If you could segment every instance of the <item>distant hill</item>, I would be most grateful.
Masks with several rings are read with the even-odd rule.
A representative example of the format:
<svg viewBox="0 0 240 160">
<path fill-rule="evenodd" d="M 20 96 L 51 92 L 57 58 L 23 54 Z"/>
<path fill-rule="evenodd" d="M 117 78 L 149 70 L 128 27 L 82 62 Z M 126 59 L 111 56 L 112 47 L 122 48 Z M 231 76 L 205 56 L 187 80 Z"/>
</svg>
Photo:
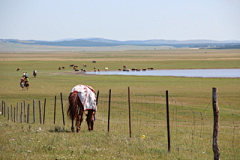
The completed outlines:
<svg viewBox="0 0 240 160">
<path fill-rule="evenodd" d="M 28 45 L 34 46 L 38 46 L 67 47 L 108 47 L 129 46 L 169 46 L 170 49 L 172 47 L 177 48 L 187 47 L 190 48 L 208 48 L 227 49 L 240 48 L 240 41 L 230 40 L 232 41 L 226 41 L 204 40 L 186 40 L 182 41 L 174 40 L 154 39 L 150 40 L 137 40 L 121 41 L 108 39 L 100 38 L 95 38 L 77 39 L 73 39 L 69 38 L 71 39 L 65 39 L 54 41 L 49 41 L 29 40 L 7 39 L 0 39 L 0 52 L 1 50 L 1 46 L 6 46 L 6 44 Z"/>
</svg>

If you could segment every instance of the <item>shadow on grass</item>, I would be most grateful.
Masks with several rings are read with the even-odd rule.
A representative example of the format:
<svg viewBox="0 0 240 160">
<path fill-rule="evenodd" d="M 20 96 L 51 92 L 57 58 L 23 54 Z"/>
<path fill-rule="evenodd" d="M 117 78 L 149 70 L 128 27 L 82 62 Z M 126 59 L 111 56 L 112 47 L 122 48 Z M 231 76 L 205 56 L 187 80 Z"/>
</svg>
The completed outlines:
<svg viewBox="0 0 240 160">
<path fill-rule="evenodd" d="M 55 128 L 54 129 L 50 129 L 49 132 L 63 132 L 72 133 L 72 132 L 64 127 L 55 126 Z"/>
</svg>

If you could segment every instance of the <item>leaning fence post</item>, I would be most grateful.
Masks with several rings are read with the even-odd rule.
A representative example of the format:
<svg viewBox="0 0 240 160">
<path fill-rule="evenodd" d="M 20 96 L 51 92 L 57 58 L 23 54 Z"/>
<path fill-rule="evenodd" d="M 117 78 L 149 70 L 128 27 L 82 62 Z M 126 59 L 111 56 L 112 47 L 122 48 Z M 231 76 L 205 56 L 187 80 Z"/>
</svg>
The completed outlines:
<svg viewBox="0 0 240 160">
<path fill-rule="evenodd" d="M 129 112 L 129 133 L 131 139 L 131 112 L 130 99 L 130 87 L 128 87 L 128 98 Z"/>
<path fill-rule="evenodd" d="M 39 99 L 39 116 L 40 124 L 42 124 L 42 112 L 41 105 L 41 101 Z"/>
<path fill-rule="evenodd" d="M 212 88 L 212 95 L 213 111 L 214 119 L 213 136 L 213 148 L 214 156 L 214 160 L 219 160 L 220 158 L 220 152 L 218 143 L 218 139 L 219 125 L 219 110 L 217 96 L 217 90 L 218 92 L 217 88 Z"/>
<path fill-rule="evenodd" d="M 63 106 L 62 93 L 60 93 L 61 101 L 62 111 L 63 121 L 63 125 L 65 125 L 64 114 Z"/>
<path fill-rule="evenodd" d="M 170 146 L 171 148 L 170 143 L 170 130 L 169 115 L 169 105 L 168 94 L 168 90 L 166 90 L 166 108 L 167 122 L 167 127 L 168 141 L 168 152 L 170 152 Z"/>
<path fill-rule="evenodd" d="M 109 100 L 108 113 L 108 131 L 109 133 L 110 123 L 110 111 L 111 97 L 111 88 L 109 91 Z"/>
<path fill-rule="evenodd" d="M 55 95 L 54 108 L 54 123 L 55 125 L 56 112 L 56 95 Z"/>
</svg>

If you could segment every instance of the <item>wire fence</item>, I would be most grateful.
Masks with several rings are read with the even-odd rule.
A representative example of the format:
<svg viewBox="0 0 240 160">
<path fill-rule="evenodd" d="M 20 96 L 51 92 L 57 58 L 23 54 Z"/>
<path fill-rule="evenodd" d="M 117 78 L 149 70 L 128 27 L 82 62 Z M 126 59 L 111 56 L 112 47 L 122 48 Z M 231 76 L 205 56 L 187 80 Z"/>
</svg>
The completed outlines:
<svg viewBox="0 0 240 160">
<path fill-rule="evenodd" d="M 111 100 L 109 97 L 109 93 L 100 93 L 98 104 L 98 109 L 96 119 L 103 126 L 105 126 L 104 132 L 107 132 L 125 137 L 130 135 L 134 138 L 146 138 L 150 141 L 154 141 L 156 145 L 167 148 L 168 144 L 167 137 L 166 112 L 166 98 L 165 91 L 161 91 L 153 94 L 138 94 L 131 91 L 129 100 L 127 89 L 122 91 L 122 93 L 111 93 Z M 207 155 L 212 154 L 213 122 L 213 114 L 211 97 L 209 97 L 209 102 L 201 105 L 201 108 L 188 105 L 181 101 L 173 95 L 170 94 L 169 99 L 171 145 L 171 149 L 180 153 L 193 154 L 200 154 Z M 240 142 L 240 116 L 239 112 L 235 112 L 239 104 L 230 104 L 218 93 L 220 108 L 220 126 L 219 137 L 220 149 L 223 151 L 222 158 L 238 159 L 235 154 L 240 148 L 239 146 Z M 2 101 L 2 115 L 12 122 L 25 123 L 23 122 L 29 123 L 30 119 L 34 121 L 34 113 L 28 117 L 27 113 L 34 110 L 34 107 L 31 111 L 29 107 L 34 106 L 34 102 L 30 105 L 25 104 L 25 102 L 17 104 L 16 106 L 6 105 L 4 101 Z M 40 109 L 47 105 L 39 100 L 39 104 L 35 103 L 35 107 L 35 111 L 39 110 L 35 117 L 39 117 L 40 121 L 42 116 L 47 117 L 53 117 L 53 106 L 46 108 L 51 110 L 48 114 L 52 115 L 45 115 L 45 109 L 43 109 L 41 114 Z M 60 124 L 61 116 L 57 120 Z M 56 102 L 52 102 L 52 104 L 56 105 Z M 64 100 L 64 104 L 68 103 Z M 20 117 L 24 119 L 21 121 Z M 131 107 L 129 112 L 129 106 Z"/>
</svg>

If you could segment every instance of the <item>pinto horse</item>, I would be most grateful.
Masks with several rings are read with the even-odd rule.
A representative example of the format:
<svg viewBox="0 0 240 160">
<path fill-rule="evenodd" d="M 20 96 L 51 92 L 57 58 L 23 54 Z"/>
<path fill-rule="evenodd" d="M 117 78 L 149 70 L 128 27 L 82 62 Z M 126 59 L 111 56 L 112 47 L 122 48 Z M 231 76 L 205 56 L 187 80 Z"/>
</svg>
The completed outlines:
<svg viewBox="0 0 240 160">
<path fill-rule="evenodd" d="M 94 89 L 90 86 L 84 85 L 76 85 L 72 90 L 68 98 L 69 104 L 67 112 L 68 116 L 72 121 L 72 124 L 71 131 L 74 132 L 74 120 L 76 120 L 76 132 L 79 132 L 81 128 L 81 124 L 83 120 L 83 113 L 86 112 L 87 112 L 86 117 L 87 115 L 86 122 L 87 120 L 88 129 L 89 131 L 93 131 L 94 122 L 95 118 L 95 113 L 97 109 L 97 105 L 96 100 L 95 93 Z"/>
</svg>

